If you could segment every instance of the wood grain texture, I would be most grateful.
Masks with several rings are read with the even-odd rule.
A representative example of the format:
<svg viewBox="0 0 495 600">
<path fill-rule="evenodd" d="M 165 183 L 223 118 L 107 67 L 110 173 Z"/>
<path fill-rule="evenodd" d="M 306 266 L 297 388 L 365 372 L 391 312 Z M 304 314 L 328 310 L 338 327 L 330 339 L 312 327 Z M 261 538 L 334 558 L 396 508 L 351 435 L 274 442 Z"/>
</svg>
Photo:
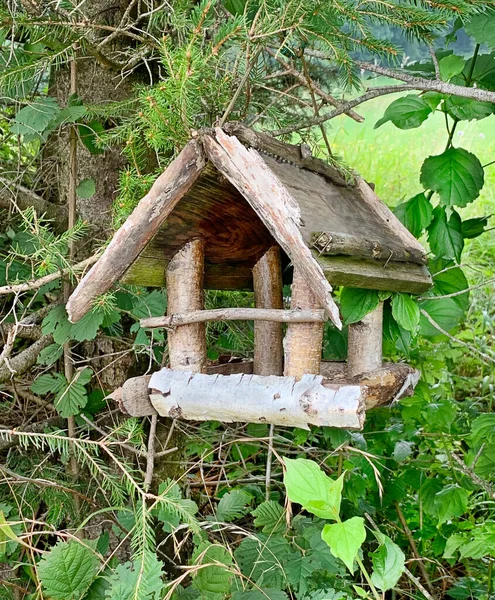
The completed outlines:
<svg viewBox="0 0 495 600">
<path fill-rule="evenodd" d="M 312 322 L 323 323 L 327 320 L 323 309 L 304 310 L 294 309 L 288 310 L 278 309 L 242 308 L 226 308 L 203 310 L 193 310 L 183 313 L 175 313 L 162 317 L 154 317 L 144 318 L 140 320 L 141 327 L 148 328 L 154 328 L 165 327 L 169 329 L 175 329 L 182 326 L 186 326 L 195 323 L 215 322 L 222 321 L 239 321 L 252 320 L 256 322 L 293 323 L 305 323 Z"/>
<path fill-rule="evenodd" d="M 272 246 L 260 259 L 253 268 L 253 283 L 255 304 L 257 308 L 283 310 L 283 293 L 282 270 L 280 254 L 280 247 Z M 283 375 L 283 332 L 282 323 L 254 321 L 254 373 L 258 375 Z"/>
<path fill-rule="evenodd" d="M 305 375 L 299 381 L 292 377 L 248 375 L 209 375 L 165 369 L 152 374 L 150 382 L 150 401 L 160 416 L 186 419 L 195 421 L 216 420 L 223 422 L 251 422 L 307 428 L 311 425 L 361 429 L 365 419 L 365 406 L 361 386 L 334 386 L 325 383 L 321 375 Z"/>
<path fill-rule="evenodd" d="M 337 327 L 342 328 L 338 308 L 332 299 L 331 288 L 324 276 L 320 266 L 305 243 L 300 230 L 300 215 L 298 205 L 255 150 L 246 148 L 234 137 L 227 136 L 222 130 L 216 128 L 216 139 L 208 135 L 202 136 L 203 144 L 208 157 L 216 167 L 244 196 L 291 260 L 294 265 L 298 267 L 306 280 L 312 287 L 321 304 Z"/>
<path fill-rule="evenodd" d="M 102 256 L 81 281 L 68 300 L 67 310 L 70 322 L 76 322 L 89 311 L 95 298 L 109 290 L 138 256 L 161 226 L 174 207 L 198 177 L 205 165 L 205 160 L 201 147 L 197 141 L 193 140 L 187 144 L 179 155 L 155 182 L 149 192 L 139 203 L 130 216 L 114 236 Z"/>
<path fill-rule="evenodd" d="M 201 311 L 204 306 L 203 280 L 204 276 L 204 240 L 199 237 L 190 241 L 182 248 L 176 254 L 169 263 L 166 270 L 167 286 L 167 311 L 170 316 L 177 313 L 192 311 Z M 203 373 L 206 368 L 206 334 L 204 321 L 182 326 L 175 330 L 168 330 L 168 345 L 170 365 L 172 369 L 190 371 L 196 373 Z"/>
<path fill-rule="evenodd" d="M 284 361 L 284 375 L 299 378 L 308 373 L 313 374 L 319 373 L 321 357 L 324 323 L 290 323 L 287 328 L 286 336 L 283 343 L 285 356 Z M 299 269 L 294 268 L 293 280 L 291 290 L 291 310 L 297 310 L 316 309 L 321 305 Z"/>
<path fill-rule="evenodd" d="M 413 263 L 393 262 L 382 264 L 375 262 L 337 256 L 333 257 L 327 256 L 319 256 L 318 259 L 327 278 L 332 285 L 382 290 L 394 292 L 404 292 L 414 294 L 422 294 L 432 286 L 432 280 L 427 268 Z"/>
<path fill-rule="evenodd" d="M 382 364 L 383 317 L 383 304 L 381 301 L 375 309 L 363 317 L 361 321 L 349 325 L 348 330 L 348 349 L 347 372 L 351 377 L 380 368 Z"/>
</svg>

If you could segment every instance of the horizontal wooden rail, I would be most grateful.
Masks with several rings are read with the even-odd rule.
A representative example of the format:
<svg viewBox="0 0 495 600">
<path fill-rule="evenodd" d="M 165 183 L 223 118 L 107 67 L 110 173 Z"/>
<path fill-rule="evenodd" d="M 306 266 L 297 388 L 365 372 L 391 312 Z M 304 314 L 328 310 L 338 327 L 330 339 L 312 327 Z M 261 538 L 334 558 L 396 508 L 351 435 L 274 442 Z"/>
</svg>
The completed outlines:
<svg viewBox="0 0 495 600">
<path fill-rule="evenodd" d="M 181 314 L 174 314 L 167 316 L 145 318 L 140 321 L 141 328 L 156 328 L 163 327 L 172 329 L 178 326 L 212 321 L 254 320 L 259 321 L 285 322 L 292 323 L 324 322 L 326 318 L 324 309 L 306 310 L 293 310 L 271 309 L 249 308 L 221 308 L 223 309 L 202 310 L 192 311 Z"/>
</svg>

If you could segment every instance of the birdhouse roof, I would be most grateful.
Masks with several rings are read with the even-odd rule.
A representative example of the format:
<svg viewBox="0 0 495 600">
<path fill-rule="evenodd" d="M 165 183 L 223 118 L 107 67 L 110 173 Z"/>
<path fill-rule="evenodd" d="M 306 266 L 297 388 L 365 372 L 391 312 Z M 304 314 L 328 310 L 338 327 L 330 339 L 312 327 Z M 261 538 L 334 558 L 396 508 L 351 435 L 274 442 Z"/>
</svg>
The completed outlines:
<svg viewBox="0 0 495 600">
<path fill-rule="evenodd" d="M 188 241 L 196 237 L 205 238 L 205 287 L 213 289 L 252 289 L 251 268 L 268 249 L 276 243 L 283 249 L 285 262 L 298 267 L 334 323 L 340 325 L 338 310 L 331 296 L 331 284 L 420 294 L 431 286 L 431 278 L 425 266 L 427 260 L 422 247 L 361 177 L 355 176 L 352 181 L 346 180 L 337 168 L 311 156 L 304 147 L 287 144 L 236 123 L 231 123 L 220 129 L 199 131 L 155 183 L 114 237 L 99 260 L 82 280 L 68 301 L 67 308 L 70 320 L 77 321 L 90 309 L 95 298 L 108 290 L 118 280 L 149 286 L 165 285 L 165 264 Z"/>
</svg>

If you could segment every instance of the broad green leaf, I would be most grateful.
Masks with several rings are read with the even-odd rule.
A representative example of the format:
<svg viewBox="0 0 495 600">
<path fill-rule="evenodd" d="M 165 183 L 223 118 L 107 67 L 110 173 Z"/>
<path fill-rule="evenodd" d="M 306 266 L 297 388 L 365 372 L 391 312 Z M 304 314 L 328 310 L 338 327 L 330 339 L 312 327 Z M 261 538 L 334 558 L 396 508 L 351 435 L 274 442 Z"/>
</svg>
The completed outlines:
<svg viewBox="0 0 495 600">
<path fill-rule="evenodd" d="M 71 324 L 69 323 L 64 305 L 59 305 L 51 310 L 42 321 L 42 332 L 44 335 L 52 333 L 55 342 L 61 346 L 71 339 Z"/>
<path fill-rule="evenodd" d="M 394 449 L 392 456 L 397 462 L 402 462 L 411 456 L 413 443 L 404 440 L 400 440 L 402 441 L 397 442 Z"/>
<path fill-rule="evenodd" d="M 333 480 L 326 475 L 314 461 L 303 459 L 292 459 L 284 458 L 286 468 L 284 479 L 287 495 L 291 501 L 300 504 L 308 511 L 321 518 L 337 520 L 339 516 L 344 474 L 340 476 L 337 480 Z"/>
<path fill-rule="evenodd" d="M 54 404 L 59 414 L 65 418 L 76 415 L 86 406 L 87 400 L 87 393 L 85 386 L 90 380 L 93 373 L 90 368 L 85 368 L 75 373 L 74 377 L 68 385 L 66 385 L 56 393 Z"/>
<path fill-rule="evenodd" d="M 271 588 L 261 588 L 243 592 L 239 591 L 233 593 L 231 600 L 288 600 L 287 594 L 283 591 Z"/>
<path fill-rule="evenodd" d="M 458 120 L 464 120 L 468 121 L 473 120 L 480 120 L 486 118 L 494 112 L 495 106 L 493 103 L 476 100 L 462 97 L 451 96 L 446 99 L 444 106 L 449 115 Z"/>
<path fill-rule="evenodd" d="M 158 559 L 155 553 L 148 550 L 143 553 L 139 560 L 135 560 L 132 564 L 128 562 L 117 566 L 111 577 L 107 578 L 110 584 L 110 588 L 107 592 L 106 600 L 161 600 L 163 587 L 162 576 L 163 565 Z"/>
<path fill-rule="evenodd" d="M 351 288 L 343 287 L 340 297 L 340 310 L 344 320 L 344 324 L 348 325 L 359 321 L 367 314 L 376 308 L 380 301 L 378 290 L 371 290 L 356 288 Z"/>
<path fill-rule="evenodd" d="M 490 48 L 495 48 L 495 10 L 491 9 L 486 9 L 486 11 L 472 15 L 464 25 L 466 33 L 474 39 L 478 44 L 484 44 Z"/>
<path fill-rule="evenodd" d="M 460 267 L 453 267 L 433 275 L 433 287 L 429 292 L 434 296 L 443 296 L 457 293 L 468 289 L 469 284 L 464 273 Z M 451 299 L 458 304 L 462 310 L 467 310 L 469 302 L 469 292 L 466 292 L 452 297 Z"/>
<path fill-rule="evenodd" d="M 252 537 L 244 539 L 235 551 L 235 557 L 243 575 L 250 581 L 261 587 L 274 588 L 282 589 L 286 587 L 287 581 L 284 566 L 289 558 L 294 554 L 289 542 L 283 537 L 276 535 L 272 535 L 268 536 L 260 535 L 259 539 Z"/>
<path fill-rule="evenodd" d="M 463 238 L 467 239 L 471 239 L 477 237 L 483 233 L 488 222 L 489 217 L 476 217 L 478 218 L 473 218 L 462 221 L 462 234 Z"/>
<path fill-rule="evenodd" d="M 386 591 L 395 587 L 404 571 L 405 565 L 405 556 L 400 547 L 396 544 L 387 536 L 383 534 L 376 534 L 381 545 L 375 552 L 371 553 L 373 566 L 373 572 L 371 578 L 373 584 L 382 591 Z"/>
<path fill-rule="evenodd" d="M 59 373 L 53 375 L 49 374 L 44 374 L 39 376 L 34 382 L 31 387 L 31 390 L 36 394 L 40 395 L 44 395 L 50 393 L 56 394 L 66 387 L 67 381 L 63 375 Z"/>
<path fill-rule="evenodd" d="M 317 557 L 314 557 L 310 554 L 306 556 L 295 556 L 289 559 L 285 565 L 288 581 L 297 593 L 299 597 L 308 591 L 309 582 L 313 573 L 321 567 L 318 562 Z"/>
<path fill-rule="evenodd" d="M 39 354 L 37 358 L 37 363 L 48 366 L 60 359 L 63 354 L 63 346 L 55 343 L 50 345 L 42 350 Z"/>
<path fill-rule="evenodd" d="M 96 192 L 96 185 L 94 180 L 90 178 L 86 179 L 83 179 L 78 185 L 76 189 L 76 193 L 79 198 L 87 199 L 92 197 Z"/>
<path fill-rule="evenodd" d="M 465 63 L 465 59 L 459 56 L 452 54 L 451 55 L 443 57 L 439 62 L 440 75 L 443 80 L 448 82 L 451 78 L 462 73 Z"/>
<path fill-rule="evenodd" d="M 471 76 L 471 81 L 476 84 L 477 87 L 489 90 L 495 91 L 495 52 L 488 54 L 479 54 L 475 58 L 471 57 L 466 62 L 463 72 L 464 79 Z"/>
<path fill-rule="evenodd" d="M 495 471 L 495 441 L 485 445 L 480 456 L 475 464 L 474 469 L 475 473 L 481 477 L 489 480 L 493 478 L 493 474 Z"/>
<path fill-rule="evenodd" d="M 450 148 L 441 154 L 428 157 L 423 163 L 420 179 L 425 188 L 437 192 L 443 205 L 464 207 L 478 197 L 484 183 L 484 170 L 478 158 L 473 154 L 461 148 Z"/>
<path fill-rule="evenodd" d="M 203 542 L 195 551 L 192 560 L 193 564 L 198 565 L 209 565 L 194 572 L 193 579 L 193 586 L 212 600 L 222 600 L 230 590 L 230 584 L 233 574 L 228 568 L 232 563 L 232 556 L 222 545 Z"/>
<path fill-rule="evenodd" d="M 103 310 L 98 310 L 95 308 L 87 313 L 80 320 L 73 324 L 70 324 L 70 338 L 80 342 L 94 339 L 96 336 L 99 328 L 102 324 L 105 317 L 105 314 Z"/>
<path fill-rule="evenodd" d="M 428 117 L 432 111 L 429 105 L 419 96 L 411 94 L 404 97 L 399 98 L 391 103 L 387 108 L 383 116 L 375 125 L 375 129 L 390 121 L 398 128 L 404 130 L 415 128 L 420 126 Z"/>
<path fill-rule="evenodd" d="M 477 447 L 481 446 L 484 443 L 495 441 L 495 413 L 487 413 L 479 416 L 471 423 L 471 442 Z"/>
<path fill-rule="evenodd" d="M 448 219 L 446 209 L 442 206 L 437 206 L 433 212 L 433 219 L 428 229 L 428 239 L 431 249 L 437 257 L 460 261 L 461 256 L 464 245 L 464 239 L 462 235 L 462 221 L 457 211 L 453 211 Z"/>
<path fill-rule="evenodd" d="M 424 193 L 420 193 L 409 200 L 398 205 L 393 212 L 415 237 L 419 238 L 424 229 L 428 227 L 432 220 L 433 216 L 433 208 L 430 202 L 426 197 Z"/>
<path fill-rule="evenodd" d="M 21 542 L 20 538 L 16 534 L 10 523 L 6 519 L 3 510 L 0 510 L 0 563 L 5 561 L 5 557 L 7 552 L 8 541 L 17 543 Z"/>
<path fill-rule="evenodd" d="M 55 98 L 51 97 L 44 97 L 32 102 L 18 112 L 11 125 L 11 131 L 16 135 L 21 135 L 26 136 L 30 139 L 33 139 L 43 132 L 57 115 L 60 110 Z"/>
<path fill-rule="evenodd" d="M 216 511 L 216 520 L 222 522 L 230 522 L 240 518 L 248 512 L 250 503 L 252 499 L 252 495 L 242 490 L 233 490 L 222 497 L 219 502 Z"/>
<path fill-rule="evenodd" d="M 57 118 L 57 122 L 62 123 L 73 123 L 79 120 L 85 115 L 87 111 L 85 106 L 79 105 L 73 105 L 61 110 Z"/>
<path fill-rule="evenodd" d="M 352 574 L 354 571 L 354 562 L 358 554 L 358 552 L 364 542 L 366 537 L 366 533 L 364 525 L 364 519 L 361 517 L 353 517 L 347 521 L 324 525 L 322 533 L 322 538 L 328 545 L 332 554 L 343 561 Z"/>
<path fill-rule="evenodd" d="M 418 303 L 409 294 L 400 293 L 393 296 L 391 304 L 392 306 L 392 315 L 399 325 L 403 328 L 414 333 L 417 331 L 419 325 L 420 315 L 420 311 Z"/>
<path fill-rule="evenodd" d="M 434 299 L 421 302 L 421 308 L 426 311 L 435 323 L 442 329 L 450 333 L 454 328 L 458 326 L 464 315 L 464 311 L 453 298 L 448 298 Z M 420 327 L 419 331 L 421 335 L 428 337 L 436 337 L 443 334 L 423 315 L 420 316 Z"/>
<path fill-rule="evenodd" d="M 468 495 L 467 491 L 456 484 L 452 484 L 447 486 L 436 494 L 435 499 L 435 506 L 440 525 L 453 518 L 459 517 L 465 513 L 468 507 Z"/>
<path fill-rule="evenodd" d="M 46 554 L 42 558 L 38 565 L 38 574 L 46 595 L 54 600 L 79 600 L 85 593 L 95 578 L 99 568 L 99 560 L 91 548 L 79 542 L 72 540 L 68 542 L 59 542 Z"/>
<path fill-rule="evenodd" d="M 167 479 L 160 484 L 159 489 L 159 496 L 164 499 L 154 511 L 164 530 L 169 533 L 173 532 L 182 523 L 186 523 L 190 524 L 192 519 L 198 510 L 198 506 L 193 500 L 182 497 L 182 492 L 178 484 Z"/>
<path fill-rule="evenodd" d="M 285 531 L 286 525 L 284 515 L 284 508 L 276 502 L 269 500 L 261 503 L 251 514 L 255 517 L 254 524 L 255 527 L 262 528 L 262 533 L 269 534 Z"/>
<path fill-rule="evenodd" d="M 105 130 L 102 124 L 98 121 L 92 121 L 86 124 L 79 124 L 78 126 L 79 138 L 92 155 L 96 155 L 104 153 L 104 149 L 97 145 L 98 136 L 100 136 Z"/>
</svg>

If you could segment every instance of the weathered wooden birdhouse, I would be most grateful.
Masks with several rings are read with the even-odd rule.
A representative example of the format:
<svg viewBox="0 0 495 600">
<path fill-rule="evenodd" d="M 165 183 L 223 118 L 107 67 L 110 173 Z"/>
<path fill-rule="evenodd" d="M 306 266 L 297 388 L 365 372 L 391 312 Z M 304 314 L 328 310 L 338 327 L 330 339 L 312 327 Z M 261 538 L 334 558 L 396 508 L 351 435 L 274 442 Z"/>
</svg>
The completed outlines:
<svg viewBox="0 0 495 600">
<path fill-rule="evenodd" d="M 153 374 L 128 380 L 118 394 L 123 409 L 135 416 L 154 414 L 196 420 L 262 422 L 307 428 L 308 424 L 361 429 L 367 408 L 388 402 L 413 389 L 418 375 L 408 365 L 382 365 L 382 305 L 349 328 L 347 363 L 321 363 L 324 320 L 329 319 L 340 329 L 339 311 L 332 298 L 332 285 L 416 293 L 424 292 L 431 284 L 423 248 L 382 202 L 363 178 L 347 184 L 336 168 L 301 151 L 301 147 L 286 144 L 237 124 L 230 124 L 220 129 L 199 131 L 155 183 L 111 241 L 103 255 L 78 285 L 66 307 L 73 323 L 89 311 L 95 298 L 108 290 L 117 280 L 145 286 L 167 286 L 168 315 L 141 320 L 143 328 L 167 327 L 170 365 Z M 206 366 L 205 321 L 254 319 L 254 361 Z M 204 289 L 254 291 L 255 308 L 204 309 Z M 292 283 L 290 310 L 283 308 L 282 283 Z M 283 273 L 289 273 L 290 281 L 283 282 Z"/>
</svg>

